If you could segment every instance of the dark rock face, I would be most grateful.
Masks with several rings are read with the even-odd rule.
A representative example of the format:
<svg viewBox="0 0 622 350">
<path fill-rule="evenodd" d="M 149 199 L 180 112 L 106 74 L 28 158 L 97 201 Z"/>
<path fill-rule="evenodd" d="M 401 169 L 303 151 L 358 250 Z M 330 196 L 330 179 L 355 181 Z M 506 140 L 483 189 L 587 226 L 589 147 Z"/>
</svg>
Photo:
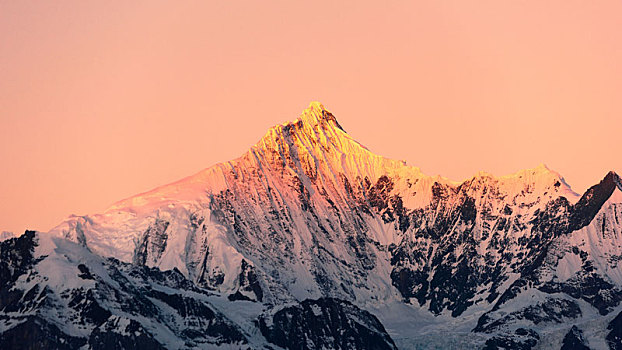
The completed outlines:
<svg viewBox="0 0 622 350">
<path fill-rule="evenodd" d="M 95 329 L 90 336 L 88 343 L 92 350 L 104 350 L 113 349 L 117 350 L 130 349 L 149 349 L 162 350 L 167 349 L 154 339 L 153 335 L 147 331 L 135 320 L 129 320 L 129 323 L 119 326 L 119 319 L 112 319 L 101 327 Z"/>
<path fill-rule="evenodd" d="M 273 315 L 260 318 L 259 325 L 261 331 L 268 341 L 279 346 L 290 350 L 299 349 L 331 349 L 340 350 L 353 349 L 368 350 L 396 349 L 395 345 L 377 318 L 371 314 L 362 310 L 348 302 L 331 298 L 322 298 L 317 300 L 306 300 L 297 305 L 281 309 Z"/>
<path fill-rule="evenodd" d="M 568 333 L 564 337 L 562 345 L 561 350 L 591 350 L 585 343 L 585 339 L 583 337 L 582 331 L 575 326 L 572 326 Z"/>
<path fill-rule="evenodd" d="M 570 218 L 571 231 L 576 230 L 589 224 L 605 202 L 607 201 L 615 189 L 620 180 L 619 176 L 613 172 L 609 172 L 600 183 L 589 188 L 576 204 Z"/>
<path fill-rule="evenodd" d="M 241 271 L 238 277 L 241 290 L 253 293 L 257 301 L 263 301 L 263 292 L 258 278 L 253 267 L 243 260 L 241 262 Z"/>
<path fill-rule="evenodd" d="M 491 333 L 517 321 L 526 320 L 530 321 L 535 325 L 542 323 L 563 323 L 567 321 L 581 316 L 581 310 L 579 306 L 576 302 L 570 300 L 554 298 L 548 298 L 546 301 L 525 307 L 521 310 L 513 312 L 501 318 L 493 320 L 484 316 L 480 319 L 478 324 L 474 331 L 479 332 Z"/>
<path fill-rule="evenodd" d="M 22 291 L 13 289 L 14 284 L 20 276 L 27 274 L 29 270 L 35 262 L 33 256 L 34 247 L 36 242 L 36 234 L 32 231 L 26 231 L 22 236 L 4 241 L 0 243 L 0 311 L 7 312 L 23 312 L 35 308 L 38 304 L 43 302 L 39 294 L 40 288 L 36 286 L 28 291 Z M 33 327 L 36 325 L 23 325 L 26 327 Z"/>
<path fill-rule="evenodd" d="M 71 336 L 64 333 L 55 325 L 37 316 L 23 318 L 18 325 L 0 334 L 0 348 L 5 349 L 58 349 L 62 350 L 77 349 L 86 343 L 85 339 Z"/>
<path fill-rule="evenodd" d="M 537 332 L 529 329 L 520 328 L 516 330 L 514 335 L 495 336 L 487 340 L 483 349 L 488 350 L 504 349 L 509 350 L 530 350 L 536 345 L 540 338 Z"/>
<path fill-rule="evenodd" d="M 592 272 L 586 272 L 590 269 L 584 267 L 582 273 L 563 283 L 547 282 L 538 289 L 548 293 L 554 293 L 563 292 L 577 299 L 583 299 L 599 310 L 602 315 L 605 315 L 612 311 L 614 307 L 618 306 L 622 300 L 622 292 L 619 288 L 603 279 L 602 277 Z"/>
<path fill-rule="evenodd" d="M 613 350 L 622 350 L 622 311 L 609 323 L 607 329 L 611 331 L 606 335 L 606 340 L 609 347 Z"/>
<path fill-rule="evenodd" d="M 77 289 L 72 289 L 69 298 L 68 306 L 78 312 L 80 316 L 80 324 L 91 324 L 99 326 L 108 320 L 112 314 L 110 311 L 102 307 L 96 298 L 93 289 L 86 289 L 81 288 Z"/>
<path fill-rule="evenodd" d="M 10 287 L 21 275 L 25 274 L 32 265 L 33 261 L 33 255 L 35 239 L 35 232 L 31 231 L 26 231 L 23 235 L 17 238 L 12 238 L 0 243 L 0 309 L 4 309 L 15 301 L 14 294 L 10 291 Z"/>
<path fill-rule="evenodd" d="M 241 291 L 236 291 L 236 292 L 229 295 L 227 297 L 229 301 L 254 301 L 254 300 L 241 293 L 239 292 Z"/>
<path fill-rule="evenodd" d="M 168 221 L 157 219 L 154 224 L 147 229 L 143 236 L 142 240 L 135 250 L 133 261 L 134 264 L 145 265 L 148 257 L 153 260 L 156 260 L 160 258 L 166 247 L 168 236 L 166 231 L 170 223 Z"/>
</svg>

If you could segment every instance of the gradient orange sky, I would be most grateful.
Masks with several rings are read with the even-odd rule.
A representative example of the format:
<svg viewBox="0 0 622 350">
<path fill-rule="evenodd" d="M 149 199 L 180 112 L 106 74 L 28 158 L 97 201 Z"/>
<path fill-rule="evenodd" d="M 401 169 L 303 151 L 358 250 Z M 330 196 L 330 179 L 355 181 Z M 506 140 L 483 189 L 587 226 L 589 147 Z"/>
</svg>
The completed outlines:
<svg viewBox="0 0 622 350">
<path fill-rule="evenodd" d="M 483 169 L 499 176 L 543 163 L 562 174 L 578 193 L 600 180 L 608 170 L 622 171 L 622 1 L 461 1 L 210 1 L 188 2 L 144 1 L 1 1 L 0 9 L 0 230 L 49 229 L 68 215 L 100 212 L 117 200 L 184 177 L 216 163 L 238 157 L 275 124 L 295 119 L 311 100 L 319 100 L 336 115 L 341 125 L 356 139 L 377 153 L 421 167 L 424 173 L 462 180 Z"/>
</svg>

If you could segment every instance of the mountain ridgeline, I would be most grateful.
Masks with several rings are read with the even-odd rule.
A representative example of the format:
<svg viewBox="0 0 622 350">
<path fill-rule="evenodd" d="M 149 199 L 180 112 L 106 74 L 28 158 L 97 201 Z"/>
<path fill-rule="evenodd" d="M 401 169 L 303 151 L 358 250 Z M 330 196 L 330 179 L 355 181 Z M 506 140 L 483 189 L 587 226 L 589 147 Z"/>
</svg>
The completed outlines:
<svg viewBox="0 0 622 350">
<path fill-rule="evenodd" d="M 613 171 L 581 196 L 573 192 L 560 175 L 543 165 L 498 178 L 482 171 L 463 183 L 424 174 L 417 168 L 374 154 L 349 136 L 329 111 L 315 101 L 295 121 L 275 126 L 241 158 L 215 165 L 185 179 L 118 202 L 101 214 L 70 217 L 48 233 L 31 232 L 0 242 L 0 348 L 101 348 L 350 349 L 422 349 L 429 348 L 482 349 L 622 349 L 622 182 Z"/>
</svg>

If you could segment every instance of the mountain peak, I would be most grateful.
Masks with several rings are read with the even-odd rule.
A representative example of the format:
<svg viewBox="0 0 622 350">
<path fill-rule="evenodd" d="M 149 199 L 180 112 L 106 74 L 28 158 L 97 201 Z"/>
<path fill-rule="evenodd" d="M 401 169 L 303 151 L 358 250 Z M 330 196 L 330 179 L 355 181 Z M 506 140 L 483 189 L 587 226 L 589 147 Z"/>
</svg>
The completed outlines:
<svg viewBox="0 0 622 350">
<path fill-rule="evenodd" d="M 612 170 L 610 171 L 609 171 L 605 177 L 607 178 L 611 178 L 622 190 L 622 180 L 618 174 L 614 171 Z"/>
<path fill-rule="evenodd" d="M 311 101 L 307 109 L 303 110 L 301 117 L 296 121 L 301 121 L 306 124 L 313 125 L 321 125 L 333 123 L 338 128 L 345 132 L 345 131 L 338 122 L 334 115 L 323 106 L 323 104 L 317 101 Z"/>
<path fill-rule="evenodd" d="M 618 174 L 614 171 L 609 171 L 605 178 L 610 178 L 616 186 L 619 191 L 622 191 L 622 180 Z"/>
<path fill-rule="evenodd" d="M 540 163 L 534 170 L 536 170 L 542 172 L 549 172 L 551 171 L 549 167 L 545 164 L 544 163 Z"/>
<path fill-rule="evenodd" d="M 622 180 L 620 178 L 618 174 L 614 171 L 609 171 L 601 181 L 601 183 L 607 183 L 611 184 L 612 187 L 615 186 L 621 187 Z"/>
<path fill-rule="evenodd" d="M 326 110 L 322 103 L 318 101 L 311 101 L 308 108 L 309 109 Z"/>
<path fill-rule="evenodd" d="M 321 145 L 322 150 L 327 151 L 331 149 L 335 149 L 342 153 L 359 152 L 358 148 L 365 148 L 348 135 L 338 122 L 334 115 L 319 102 L 313 101 L 302 112 L 297 119 L 281 124 L 276 125 L 268 130 L 264 137 L 252 148 L 256 150 L 269 150 L 289 153 L 288 149 L 293 146 L 297 147 L 301 147 L 301 150 L 311 150 L 317 145 Z"/>
<path fill-rule="evenodd" d="M 600 198 L 600 201 L 604 203 L 611 195 L 615 192 L 616 188 L 622 192 L 622 188 L 621 181 L 618 175 L 615 172 L 611 171 L 606 174 L 606 175 L 599 183 L 589 188 L 582 197 L 581 201 L 582 200 L 586 201 L 593 200 L 594 197 Z"/>
<path fill-rule="evenodd" d="M 273 149 L 285 139 L 291 139 L 294 134 L 298 134 L 298 138 L 302 138 L 307 137 L 325 143 L 328 139 L 338 137 L 350 138 L 338 122 L 334 115 L 323 106 L 323 104 L 317 101 L 312 101 L 307 108 L 303 110 L 299 117 L 295 120 L 276 125 L 268 130 L 264 137 L 253 148 L 268 148 Z"/>
</svg>

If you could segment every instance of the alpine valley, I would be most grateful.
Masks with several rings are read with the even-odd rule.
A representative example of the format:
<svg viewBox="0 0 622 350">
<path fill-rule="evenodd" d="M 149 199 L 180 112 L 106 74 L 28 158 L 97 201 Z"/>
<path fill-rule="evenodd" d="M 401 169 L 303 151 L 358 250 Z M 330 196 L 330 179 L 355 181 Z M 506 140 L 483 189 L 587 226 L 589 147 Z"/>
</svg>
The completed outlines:
<svg viewBox="0 0 622 350">
<path fill-rule="evenodd" d="M 543 165 L 498 178 L 482 171 L 463 183 L 423 174 L 418 168 L 374 154 L 348 135 L 329 111 L 314 101 L 297 120 L 274 127 L 241 158 L 210 167 L 179 181 L 118 202 L 101 214 L 70 217 L 49 232 L 28 231 L 13 239 L 8 233 L 0 245 L 0 349 L 443 349 L 622 349 L 622 181 L 613 171 L 581 195 L 575 194 L 560 175 Z"/>
</svg>

